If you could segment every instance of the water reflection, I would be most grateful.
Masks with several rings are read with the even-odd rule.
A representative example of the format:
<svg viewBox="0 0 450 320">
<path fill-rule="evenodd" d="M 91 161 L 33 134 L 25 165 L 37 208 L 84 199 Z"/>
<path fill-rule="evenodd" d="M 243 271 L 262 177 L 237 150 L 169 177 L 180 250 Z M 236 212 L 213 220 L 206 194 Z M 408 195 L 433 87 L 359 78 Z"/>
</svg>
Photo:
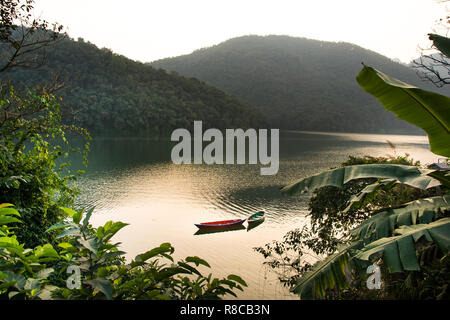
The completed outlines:
<svg viewBox="0 0 450 320">
<path fill-rule="evenodd" d="M 265 218 L 262 219 L 248 224 L 247 228 L 247 232 L 257 227 L 262 224 L 265 220 Z"/>
<path fill-rule="evenodd" d="M 164 242 L 170 242 L 176 249 L 175 256 L 181 258 L 191 255 L 197 255 L 209 262 L 214 276 L 224 276 L 230 273 L 241 275 L 250 286 L 237 296 L 242 299 L 283 299 L 296 298 L 280 285 L 275 276 L 263 267 L 263 258 L 251 248 L 281 239 L 286 232 L 304 224 L 310 195 L 287 197 L 280 194 L 279 188 L 300 178 L 309 176 L 338 165 L 352 155 L 364 155 L 381 156 L 394 153 L 400 154 L 408 153 L 424 163 L 434 163 L 436 156 L 429 152 L 426 137 L 414 136 L 319 134 L 290 132 L 280 134 L 280 165 L 278 174 L 274 176 L 260 176 L 260 165 L 173 165 L 170 160 L 171 143 L 144 139 L 96 139 L 92 140 L 88 171 L 78 180 L 83 192 L 77 200 L 77 207 L 96 207 L 91 221 L 96 226 L 109 220 L 122 221 L 130 224 L 116 236 L 129 259 Z M 240 229 L 229 232 L 201 233 L 200 237 L 194 224 L 200 221 L 213 221 L 248 217 L 259 210 L 267 212 L 265 222 L 242 233 Z M 395 151 L 387 144 L 386 139 L 395 144 Z M 80 166 L 81 160 L 74 157 L 75 165 Z"/>
<path fill-rule="evenodd" d="M 195 231 L 194 235 L 199 235 L 210 234 L 228 232 L 241 230 L 245 230 L 246 228 L 242 224 L 237 226 L 232 226 L 220 229 L 199 229 L 196 233 Z"/>
</svg>

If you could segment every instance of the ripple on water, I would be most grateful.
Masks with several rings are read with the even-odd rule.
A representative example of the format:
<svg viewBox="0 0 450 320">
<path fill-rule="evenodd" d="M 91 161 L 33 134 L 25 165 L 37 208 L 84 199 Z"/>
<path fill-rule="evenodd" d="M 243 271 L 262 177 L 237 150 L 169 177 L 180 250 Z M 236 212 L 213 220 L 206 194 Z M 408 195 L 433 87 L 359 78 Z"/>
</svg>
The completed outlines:
<svg viewBox="0 0 450 320">
<path fill-rule="evenodd" d="M 77 201 L 77 206 L 96 207 L 92 221 L 95 226 L 110 220 L 119 220 L 129 223 L 115 238 L 120 241 L 129 258 L 163 242 L 171 242 L 176 249 L 175 255 L 180 258 L 196 254 L 208 261 L 212 267 L 210 271 L 216 276 L 224 276 L 230 273 L 241 275 L 250 285 L 243 293 L 239 294 L 239 298 L 254 299 L 286 299 L 294 297 L 277 281 L 277 276 L 263 265 L 264 259 L 252 249 L 282 238 L 287 231 L 302 226 L 306 221 L 307 205 L 310 195 L 287 197 L 280 195 L 279 188 L 300 178 L 309 176 L 336 166 L 347 159 L 349 155 L 365 155 L 382 156 L 395 153 L 399 155 L 408 152 L 424 163 L 435 161 L 435 156 L 427 150 L 428 146 L 422 137 L 379 135 L 340 135 L 295 133 L 280 142 L 280 163 L 278 175 L 272 176 L 260 176 L 260 165 L 173 165 L 165 155 L 171 153 L 167 146 L 147 140 L 102 140 L 100 144 L 93 140 L 87 173 L 78 180 L 82 192 Z M 245 218 L 262 209 L 266 211 L 266 219 L 260 226 L 249 231 L 241 230 L 212 234 L 194 235 L 197 230 L 194 223 L 239 217 Z M 397 149 L 391 149 L 385 140 L 393 142 Z"/>
</svg>

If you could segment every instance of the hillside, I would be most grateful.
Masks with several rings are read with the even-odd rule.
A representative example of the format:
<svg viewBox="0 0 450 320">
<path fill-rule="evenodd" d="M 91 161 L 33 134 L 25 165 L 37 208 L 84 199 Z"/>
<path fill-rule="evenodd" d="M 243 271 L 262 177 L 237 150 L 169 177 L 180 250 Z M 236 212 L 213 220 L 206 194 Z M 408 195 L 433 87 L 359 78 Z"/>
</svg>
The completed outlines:
<svg viewBox="0 0 450 320">
<path fill-rule="evenodd" d="M 361 69 L 361 62 L 371 66 L 411 84 L 442 93 L 448 92 L 421 81 L 413 70 L 404 65 L 395 62 L 379 54 L 348 43 L 336 43 L 284 36 L 245 36 L 226 41 L 215 46 L 195 51 L 191 54 L 152 62 L 153 66 L 176 72 L 184 76 L 197 78 L 247 102 L 258 107 L 269 120 L 271 126 L 287 129 L 358 132 L 419 132 L 417 128 L 397 119 L 393 114 L 384 110 L 377 100 L 362 90 L 356 82 L 355 77 Z"/>
<path fill-rule="evenodd" d="M 24 85 L 31 86 L 50 81 L 56 76 L 65 81 L 65 87 L 55 93 L 63 98 L 64 121 L 82 126 L 94 133 L 116 135 L 169 135 L 174 128 L 191 128 L 194 120 L 203 120 L 204 127 L 225 128 L 266 126 L 266 122 L 256 109 L 221 91 L 197 80 L 174 75 L 116 54 L 107 49 L 99 49 L 94 45 L 81 40 L 66 39 L 46 49 L 46 64 L 40 68 L 35 70 L 17 68 L 1 74 L 0 81 L 11 81 L 16 85 Z"/>
</svg>

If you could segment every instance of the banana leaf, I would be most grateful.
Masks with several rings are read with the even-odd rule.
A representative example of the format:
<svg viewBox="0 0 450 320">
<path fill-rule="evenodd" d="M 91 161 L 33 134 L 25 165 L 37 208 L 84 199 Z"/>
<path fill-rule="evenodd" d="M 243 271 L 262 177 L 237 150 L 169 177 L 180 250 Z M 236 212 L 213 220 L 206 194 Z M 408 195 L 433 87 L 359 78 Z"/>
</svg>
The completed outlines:
<svg viewBox="0 0 450 320">
<path fill-rule="evenodd" d="M 298 180 L 291 184 L 282 188 L 281 192 L 288 195 L 292 195 L 296 193 L 305 192 L 326 186 L 330 186 L 341 187 L 350 180 L 364 178 L 373 178 L 394 179 L 401 183 L 424 190 L 441 184 L 441 182 L 427 175 L 434 170 L 425 169 L 421 169 L 415 166 L 411 166 L 394 164 L 362 164 L 343 167 L 326 171 L 308 178 Z"/>
<path fill-rule="evenodd" d="M 317 263 L 310 270 L 300 277 L 292 291 L 299 295 L 301 299 L 313 299 L 317 297 L 324 297 L 326 290 L 335 288 L 342 289 L 348 285 L 349 280 L 347 272 L 356 270 L 360 275 L 364 273 L 367 266 L 382 257 L 387 269 L 391 272 L 400 272 L 404 270 L 419 270 L 415 248 L 415 243 L 422 239 L 437 243 L 445 255 L 450 249 L 450 218 L 445 218 L 429 223 L 433 218 L 428 215 L 415 215 L 406 210 L 393 212 L 400 226 L 392 232 L 392 236 L 384 237 L 364 245 L 364 241 L 356 239 L 350 244 L 342 246 L 337 253 L 330 255 Z M 408 204 L 409 209 L 431 207 L 448 207 L 450 195 L 417 200 Z M 410 221 L 420 222 L 420 224 L 410 225 L 406 222 L 409 214 Z M 391 220 L 386 228 L 392 228 Z"/>
<path fill-rule="evenodd" d="M 351 236 L 363 240 L 367 243 L 372 242 L 384 237 L 391 237 L 400 226 L 422 224 L 427 224 L 439 218 L 439 213 L 443 211 L 450 210 L 450 195 L 448 195 L 421 199 L 410 202 L 399 208 L 393 209 L 388 209 L 380 212 L 366 220 L 350 232 Z"/>
<path fill-rule="evenodd" d="M 433 242 L 437 244 L 445 255 L 450 251 L 450 218 L 443 218 L 428 224 L 404 225 L 395 230 L 393 237 L 382 238 L 371 243 L 361 249 L 354 257 L 358 259 L 374 262 L 382 256 L 385 265 L 388 271 L 392 273 L 397 272 L 401 272 L 405 270 L 418 270 L 420 269 L 416 254 L 416 250 L 415 245 L 419 240 L 424 239 L 429 242 Z"/>
<path fill-rule="evenodd" d="M 450 58 L 450 39 L 446 37 L 441 36 L 436 34 L 428 34 L 430 40 L 432 40 L 435 47 L 440 51 L 446 56 L 449 58 Z"/>
<path fill-rule="evenodd" d="M 371 67 L 364 66 L 356 78 L 358 83 L 364 90 L 378 99 L 386 110 L 393 112 L 399 119 L 404 120 L 421 128 L 427 133 L 431 151 L 436 154 L 448 157 L 450 157 L 450 98 L 436 93 L 423 90 L 389 76 Z"/>
<path fill-rule="evenodd" d="M 291 291 L 299 295 L 301 299 L 313 299 L 317 297 L 324 297 L 326 289 L 332 289 L 336 287 L 342 289 L 348 286 L 348 278 L 346 270 L 353 268 L 349 265 L 351 257 L 350 252 L 355 249 L 361 248 L 362 244 L 361 240 L 351 244 L 345 245 L 340 248 L 337 253 L 330 255 L 323 260 L 316 263 L 311 269 L 301 276 Z"/>
</svg>

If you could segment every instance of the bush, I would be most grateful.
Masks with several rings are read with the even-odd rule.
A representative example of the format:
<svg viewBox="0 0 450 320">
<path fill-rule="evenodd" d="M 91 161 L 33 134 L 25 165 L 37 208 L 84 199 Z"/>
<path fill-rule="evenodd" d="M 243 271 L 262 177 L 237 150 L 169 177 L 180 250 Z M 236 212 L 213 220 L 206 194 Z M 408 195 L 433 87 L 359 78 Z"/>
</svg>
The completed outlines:
<svg viewBox="0 0 450 320">
<path fill-rule="evenodd" d="M 0 109 L 0 171 L 0 202 L 15 203 L 24 223 L 17 232 L 17 238 L 30 247 L 53 240 L 45 230 L 62 218 L 60 206 L 71 206 L 78 191 L 74 186 L 74 182 L 78 173 L 72 173 L 67 168 L 69 164 L 67 160 L 68 154 L 77 150 L 71 148 L 66 137 L 66 131 L 79 134 L 85 137 L 87 142 L 90 138 L 88 133 L 80 128 L 61 126 L 61 118 L 60 105 L 57 98 L 43 89 L 30 90 L 23 93 L 17 93 L 12 86 L 5 86 L 1 88 Z M 86 142 L 84 151 L 86 155 L 89 146 Z"/>
<path fill-rule="evenodd" d="M 11 224 L 20 223 L 20 213 L 9 204 L 1 204 L 0 212 L 0 297 L 8 299 L 117 299 L 125 300 L 144 299 L 218 299 L 227 294 L 236 295 L 233 290 L 243 290 L 247 285 L 239 276 L 231 275 L 224 279 L 212 278 L 211 274 L 204 277 L 196 267 L 201 266 L 210 267 L 206 261 L 196 256 L 189 257 L 175 263 L 172 257 L 174 249 L 169 243 L 164 243 L 159 246 L 139 255 L 130 263 L 126 263 L 124 257 L 125 252 L 119 250 L 119 244 L 111 243 L 112 236 L 128 224 L 109 221 L 96 229 L 88 223 L 93 211 L 62 209 L 72 218 L 52 226 L 46 231 L 56 233 L 56 241 L 54 245 L 48 243 L 29 249 L 18 241 Z"/>
<path fill-rule="evenodd" d="M 266 260 L 264 263 L 278 273 L 279 279 L 286 286 L 295 287 L 301 277 L 319 261 L 338 252 L 340 247 L 350 243 L 350 233 L 356 227 L 385 208 L 395 208 L 414 200 L 442 195 L 445 193 L 445 188 L 432 188 L 423 190 L 403 184 L 386 184 L 375 190 L 360 201 L 349 206 L 350 200 L 359 194 L 365 187 L 374 183 L 379 179 L 373 178 L 365 178 L 350 180 L 340 188 L 332 186 L 325 186 L 314 190 L 309 202 L 309 223 L 301 229 L 297 228 L 288 232 L 281 241 L 275 241 L 254 249 L 263 255 Z M 410 272 L 404 272 L 401 276 L 397 275 L 393 278 L 384 270 L 387 288 L 383 293 L 376 291 L 367 290 L 365 281 L 361 278 L 354 279 L 350 287 L 343 290 L 329 290 L 323 297 L 330 298 L 372 298 L 391 297 L 395 295 L 401 296 L 399 292 L 400 287 L 393 284 L 389 279 L 407 279 Z M 419 166 L 420 162 L 415 162 L 406 156 L 396 157 L 350 157 L 341 167 L 362 164 L 375 164 L 380 163 Z M 425 265 L 431 265 L 443 257 L 445 252 L 441 252 L 432 260 L 426 260 Z M 420 247 L 417 254 L 421 255 Z"/>
</svg>

